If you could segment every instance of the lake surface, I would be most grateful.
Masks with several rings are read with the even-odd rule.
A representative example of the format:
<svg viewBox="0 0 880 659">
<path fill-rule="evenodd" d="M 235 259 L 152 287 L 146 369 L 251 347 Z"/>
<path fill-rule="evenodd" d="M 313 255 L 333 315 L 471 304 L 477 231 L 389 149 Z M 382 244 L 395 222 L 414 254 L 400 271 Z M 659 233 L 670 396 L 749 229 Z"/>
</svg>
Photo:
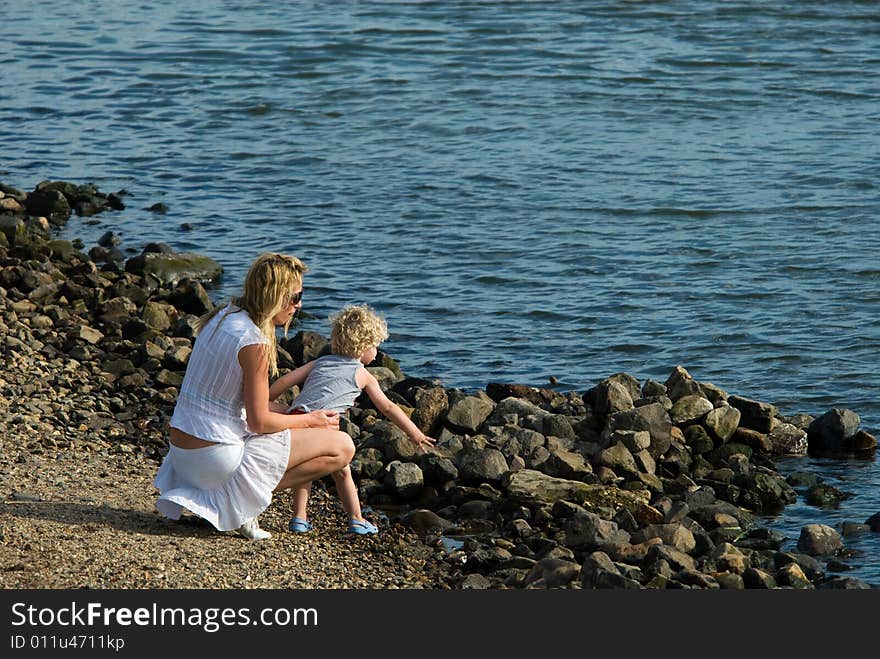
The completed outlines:
<svg viewBox="0 0 880 659">
<path fill-rule="evenodd" d="M 108 1 L 83 4 L 48 0 L 1 3 L 0 181 L 28 189 L 44 178 L 96 183 L 105 192 L 127 189 L 126 211 L 71 221 L 63 233 L 92 245 L 109 229 L 134 253 L 150 240 L 213 256 L 227 269 L 215 296 L 234 295 L 252 258 L 268 249 L 298 254 L 308 265 L 303 328 L 327 333 L 326 317 L 347 302 L 368 302 L 386 314 L 392 336 L 384 346 L 408 374 L 442 379 L 444 385 L 476 390 L 493 381 L 513 382 L 583 391 L 616 371 L 663 381 L 677 364 L 730 392 L 778 404 L 783 413 L 821 414 L 834 406 L 859 412 L 865 430 L 880 432 L 880 261 L 880 16 L 873 2 L 394 2 L 293 3 Z M 782 470 L 812 470 L 855 495 L 834 512 L 796 503 L 773 522 L 796 541 L 800 525 L 863 520 L 880 509 L 880 469 L 876 461 L 818 461 L 781 461 Z M 846 539 L 860 554 L 849 574 L 880 584 L 880 533 Z M 169 207 L 164 215 L 145 210 L 158 201 Z"/>
</svg>

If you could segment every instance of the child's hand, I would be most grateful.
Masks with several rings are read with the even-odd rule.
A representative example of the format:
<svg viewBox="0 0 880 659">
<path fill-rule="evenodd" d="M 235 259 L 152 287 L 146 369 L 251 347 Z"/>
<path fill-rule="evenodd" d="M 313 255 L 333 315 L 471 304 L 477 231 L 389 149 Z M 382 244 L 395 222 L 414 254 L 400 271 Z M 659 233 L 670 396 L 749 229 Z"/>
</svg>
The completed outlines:
<svg viewBox="0 0 880 659">
<path fill-rule="evenodd" d="M 339 413 L 332 410 L 315 410 L 308 413 L 309 421 L 309 427 L 339 429 Z"/>
<path fill-rule="evenodd" d="M 437 440 L 426 435 L 420 432 L 418 436 L 409 436 L 410 440 L 416 445 L 417 449 L 425 452 L 435 444 Z"/>
</svg>

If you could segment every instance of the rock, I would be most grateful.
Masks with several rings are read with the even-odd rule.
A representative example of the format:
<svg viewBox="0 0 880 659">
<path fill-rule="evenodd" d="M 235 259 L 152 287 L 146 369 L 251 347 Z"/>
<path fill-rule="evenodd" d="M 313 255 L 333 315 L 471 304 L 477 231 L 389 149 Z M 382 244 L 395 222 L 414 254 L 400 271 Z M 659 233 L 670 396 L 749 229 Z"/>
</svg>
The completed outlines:
<svg viewBox="0 0 880 659">
<path fill-rule="evenodd" d="M 626 386 L 616 381 L 609 379 L 602 382 L 584 394 L 583 399 L 586 404 L 592 406 L 599 418 L 618 412 L 629 410 L 633 408 L 633 399 Z"/>
<path fill-rule="evenodd" d="M 315 332 L 301 330 L 291 339 L 283 339 L 279 341 L 281 345 L 291 356 L 297 365 L 302 365 L 323 355 L 330 353 L 330 343 L 328 339 L 320 334 Z"/>
<path fill-rule="evenodd" d="M 811 556 L 822 555 L 831 555 L 843 547 L 843 542 L 839 534 L 832 528 L 826 525 L 818 524 L 809 524 L 802 528 L 797 545 L 798 549 Z"/>
<path fill-rule="evenodd" d="M 618 443 L 599 452 L 595 458 L 596 465 L 607 467 L 615 471 L 618 475 L 635 475 L 639 473 L 635 460 L 633 456 L 623 443 Z"/>
<path fill-rule="evenodd" d="M 739 424 L 741 416 L 740 411 L 736 408 L 731 406 L 717 407 L 708 412 L 704 421 L 705 426 L 715 438 L 716 438 L 723 444 L 732 438 Z"/>
<path fill-rule="evenodd" d="M 424 482 L 421 470 L 415 463 L 406 462 L 402 462 L 395 460 L 387 465 L 384 480 L 385 488 L 395 494 L 403 498 L 409 498 L 416 495 L 421 489 Z"/>
<path fill-rule="evenodd" d="M 467 396 L 450 405 L 445 419 L 446 423 L 456 432 L 474 434 L 493 410 L 494 404 L 473 396 Z"/>
<path fill-rule="evenodd" d="M 769 433 L 773 428 L 773 421 L 778 413 L 778 409 L 774 405 L 734 395 L 728 397 L 727 401 L 733 407 L 739 410 L 741 414 L 740 425 L 745 428 L 756 431 L 763 434 Z"/>
<path fill-rule="evenodd" d="M 695 422 L 714 409 L 713 404 L 708 400 L 699 395 L 686 395 L 679 398 L 674 404 L 670 412 L 670 416 L 673 422 L 680 425 L 684 425 Z"/>
<path fill-rule="evenodd" d="M 67 334 L 68 339 L 73 340 L 81 340 L 93 345 L 98 344 L 105 336 L 99 331 L 91 327 L 80 325 L 75 325 Z"/>
<path fill-rule="evenodd" d="M 777 426 L 769 433 L 768 438 L 771 445 L 771 450 L 774 455 L 806 455 L 808 447 L 807 434 L 805 431 L 790 423 L 782 423 Z"/>
<path fill-rule="evenodd" d="M 543 558 L 533 566 L 525 578 L 524 587 L 540 580 L 546 588 L 560 588 L 579 578 L 581 570 L 581 566 L 574 562 L 558 558 Z"/>
<path fill-rule="evenodd" d="M 423 389 L 419 388 L 413 396 L 414 408 L 412 419 L 413 423 L 421 430 L 430 436 L 434 431 L 440 419 L 448 411 L 448 395 L 443 387 L 431 387 Z"/>
<path fill-rule="evenodd" d="M 484 482 L 497 483 L 508 470 L 507 463 L 502 453 L 496 449 L 472 449 L 459 452 L 456 456 L 456 465 L 458 469 L 460 480 L 467 482 Z"/>
<path fill-rule="evenodd" d="M 652 403 L 623 412 L 619 412 L 609 417 L 608 430 L 612 431 L 619 430 L 648 431 L 651 438 L 651 444 L 648 450 L 655 459 L 665 454 L 671 445 L 672 422 L 667 412 L 660 403 Z"/>
<path fill-rule="evenodd" d="M 845 409 L 834 408 L 813 421 L 807 429 L 808 449 L 811 454 L 828 455 L 848 454 L 864 450 L 872 450 L 876 445 L 876 441 L 871 445 L 870 440 L 865 447 L 860 447 L 853 441 L 859 430 L 860 418 L 855 412 Z"/>
<path fill-rule="evenodd" d="M 202 282 L 211 282 L 217 280 L 223 272 L 222 266 L 210 257 L 191 253 L 173 253 L 145 252 L 139 256 L 129 259 L 125 265 L 125 271 L 152 278 L 162 286 L 173 287 L 183 279 L 190 279 Z"/>
<path fill-rule="evenodd" d="M 588 484 L 578 481 L 555 478 L 531 469 L 524 469 L 514 472 L 508 472 L 502 482 L 509 496 L 525 502 L 542 501 L 550 504 L 561 499 L 591 506 L 609 507 L 615 510 L 621 507 L 634 508 L 647 502 L 646 493 L 629 492 L 599 484 Z"/>
<path fill-rule="evenodd" d="M 69 218 L 71 214 L 71 207 L 65 196 L 57 190 L 47 189 L 31 192 L 25 201 L 25 206 L 29 214 L 33 216 L 46 216 L 54 225 L 60 225 L 66 222 Z"/>
<path fill-rule="evenodd" d="M 692 377 L 686 369 L 681 366 L 676 367 L 665 382 L 666 394 L 673 402 L 684 396 L 691 395 L 703 395 L 699 385 Z"/>
</svg>

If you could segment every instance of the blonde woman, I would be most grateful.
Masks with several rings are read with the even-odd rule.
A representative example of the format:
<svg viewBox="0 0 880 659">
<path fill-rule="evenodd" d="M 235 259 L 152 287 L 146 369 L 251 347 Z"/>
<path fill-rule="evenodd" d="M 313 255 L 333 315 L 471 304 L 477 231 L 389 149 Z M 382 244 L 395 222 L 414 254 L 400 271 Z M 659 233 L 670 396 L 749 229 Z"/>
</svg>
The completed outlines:
<svg viewBox="0 0 880 659">
<path fill-rule="evenodd" d="M 389 337 L 386 322 L 367 305 L 347 307 L 331 318 L 331 353 L 310 362 L 279 378 L 270 388 L 269 397 L 273 401 L 288 388 L 303 383 L 303 388 L 290 405 L 289 411 L 295 415 L 309 414 L 316 409 L 332 410 L 341 414 L 348 410 L 362 391 L 366 391 L 376 408 L 406 433 L 419 450 L 425 450 L 437 441 L 426 436 L 382 390 L 377 380 L 365 367 L 376 359 L 378 346 Z M 332 474 L 338 494 L 349 519 L 348 532 L 361 535 L 378 533 L 378 527 L 363 518 L 356 487 L 348 465 Z M 307 520 L 307 502 L 312 482 L 306 482 L 294 488 L 294 503 L 295 515 L 288 526 L 292 531 L 301 533 L 310 531 L 313 527 Z"/>
<path fill-rule="evenodd" d="M 242 295 L 200 319 L 200 330 L 190 357 L 170 425 L 170 448 L 153 482 L 160 494 L 155 505 L 168 518 L 179 519 L 184 508 L 205 519 L 220 531 L 236 530 L 251 541 L 269 538 L 270 534 L 260 528 L 256 517 L 270 505 L 273 492 L 303 485 L 347 466 L 356 451 L 350 436 L 339 431 L 339 412 L 317 409 L 302 415 L 290 415 L 269 400 L 269 377 L 277 375 L 275 327 L 283 326 L 286 332 L 292 318 L 302 305 L 304 263 L 294 257 L 269 252 L 258 257 L 247 272 Z"/>
</svg>

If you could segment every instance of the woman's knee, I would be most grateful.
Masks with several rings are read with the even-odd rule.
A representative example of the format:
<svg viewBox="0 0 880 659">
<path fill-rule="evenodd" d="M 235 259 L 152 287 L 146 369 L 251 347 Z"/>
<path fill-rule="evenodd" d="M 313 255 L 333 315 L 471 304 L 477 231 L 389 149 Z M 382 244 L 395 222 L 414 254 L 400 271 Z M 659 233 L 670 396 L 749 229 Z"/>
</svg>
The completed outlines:
<svg viewBox="0 0 880 659">
<path fill-rule="evenodd" d="M 343 465 L 348 465 L 354 457 L 355 451 L 355 447 L 352 438 L 346 433 L 338 430 L 336 438 L 337 450 L 340 457 L 343 461 Z"/>
</svg>

